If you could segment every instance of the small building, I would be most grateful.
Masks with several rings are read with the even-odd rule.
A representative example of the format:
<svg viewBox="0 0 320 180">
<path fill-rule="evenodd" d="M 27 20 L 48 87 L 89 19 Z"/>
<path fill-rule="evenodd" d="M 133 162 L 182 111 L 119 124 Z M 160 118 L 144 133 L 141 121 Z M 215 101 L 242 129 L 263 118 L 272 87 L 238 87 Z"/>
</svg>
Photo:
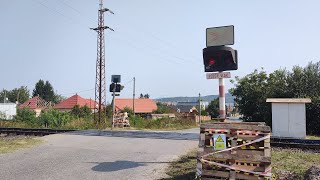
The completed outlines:
<svg viewBox="0 0 320 180">
<path fill-rule="evenodd" d="M 305 103 L 311 103 L 311 100 L 307 98 L 270 98 L 265 101 L 271 103 L 272 103 L 272 135 L 280 137 L 299 138 L 306 138 L 306 114 Z"/>
<path fill-rule="evenodd" d="M 81 107 L 85 106 L 89 107 L 92 111 L 93 112 L 98 103 L 91 99 L 87 99 L 83 98 L 77 94 L 74 95 L 62 101 L 54 106 L 53 108 L 62 111 L 71 111 L 75 105 L 79 105 Z"/>
<path fill-rule="evenodd" d="M 198 113 L 198 109 L 193 105 L 176 105 L 176 110 L 178 113 L 185 114 L 196 114 Z"/>
<path fill-rule="evenodd" d="M 197 107 L 199 106 L 199 102 L 177 102 L 176 106 L 192 106 Z M 201 109 L 204 110 L 208 107 L 209 103 L 210 102 L 205 101 L 201 101 L 200 104 Z"/>
<path fill-rule="evenodd" d="M 138 114 L 150 114 L 154 111 L 157 110 L 157 105 L 155 101 L 151 99 L 146 99 L 140 98 L 134 100 L 135 105 L 134 106 L 134 112 Z M 130 108 L 132 111 L 133 109 L 133 99 L 129 98 L 115 98 L 115 108 L 116 112 L 122 111 L 122 110 L 126 108 Z"/>
<path fill-rule="evenodd" d="M 8 120 L 12 120 L 16 114 L 17 108 L 16 110 L 17 106 L 15 103 L 8 102 L 4 103 L 0 103 L 0 119 Z"/>
<path fill-rule="evenodd" d="M 53 107 L 55 103 L 49 102 L 43 99 L 38 96 L 36 96 L 28 100 L 22 104 L 18 106 L 19 109 L 28 108 L 36 112 L 36 117 L 38 117 L 41 113 L 42 110 L 48 109 Z"/>
</svg>

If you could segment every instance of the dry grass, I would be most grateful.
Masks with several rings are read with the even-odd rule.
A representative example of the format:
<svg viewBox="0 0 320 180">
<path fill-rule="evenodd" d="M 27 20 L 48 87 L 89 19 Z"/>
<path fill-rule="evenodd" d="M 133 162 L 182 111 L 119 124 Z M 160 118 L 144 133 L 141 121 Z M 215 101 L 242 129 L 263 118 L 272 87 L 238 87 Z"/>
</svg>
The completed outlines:
<svg viewBox="0 0 320 180">
<path fill-rule="evenodd" d="M 311 151 L 293 150 L 289 149 L 284 149 L 274 148 L 272 152 L 272 161 L 273 173 L 277 176 L 275 177 L 281 176 L 282 173 L 286 173 L 287 172 L 296 174 L 298 179 L 303 179 L 303 177 L 306 171 L 313 165 L 320 166 L 320 153 L 316 153 Z"/>
<path fill-rule="evenodd" d="M 290 179 L 290 175 L 296 180 L 303 179 L 306 172 L 310 167 L 314 165 L 316 166 L 320 166 L 320 153 L 316 153 L 311 151 L 293 150 L 288 149 L 272 148 L 272 162 L 273 172 L 277 179 Z M 196 161 L 196 150 L 194 150 L 181 157 L 176 161 L 172 162 L 167 170 L 167 174 L 171 177 L 163 179 L 164 180 L 192 179 L 196 178 L 195 177 Z"/>
<path fill-rule="evenodd" d="M 194 149 L 186 154 L 186 155 L 181 156 L 179 159 L 171 163 L 167 169 L 166 172 L 167 175 L 171 177 L 167 178 L 161 179 L 164 180 L 178 180 L 182 179 L 187 180 L 191 180 L 195 179 L 196 163 L 197 153 L 197 149 Z"/>
<path fill-rule="evenodd" d="M 8 153 L 24 148 L 29 148 L 37 145 L 41 143 L 42 141 L 41 139 L 33 137 L 17 136 L 14 136 L 10 137 L 0 137 L 0 154 Z"/>
</svg>

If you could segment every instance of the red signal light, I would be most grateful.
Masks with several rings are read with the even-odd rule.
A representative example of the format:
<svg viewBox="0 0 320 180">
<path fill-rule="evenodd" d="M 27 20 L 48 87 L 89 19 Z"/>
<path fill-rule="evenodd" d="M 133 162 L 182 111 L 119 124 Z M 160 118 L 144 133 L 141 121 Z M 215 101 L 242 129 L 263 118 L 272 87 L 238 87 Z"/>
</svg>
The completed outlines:
<svg viewBox="0 0 320 180">
<path fill-rule="evenodd" d="M 209 61 L 209 65 L 213 65 L 217 62 L 213 59 L 210 59 Z"/>
</svg>

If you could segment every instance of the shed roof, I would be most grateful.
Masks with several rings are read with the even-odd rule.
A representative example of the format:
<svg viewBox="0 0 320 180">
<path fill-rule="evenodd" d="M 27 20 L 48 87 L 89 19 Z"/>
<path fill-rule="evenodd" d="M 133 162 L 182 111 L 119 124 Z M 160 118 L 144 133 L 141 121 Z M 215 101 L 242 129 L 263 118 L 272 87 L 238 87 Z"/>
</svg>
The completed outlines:
<svg viewBox="0 0 320 180">
<path fill-rule="evenodd" d="M 269 98 L 265 101 L 267 102 L 274 103 L 311 103 L 311 99 L 307 98 Z"/>
</svg>

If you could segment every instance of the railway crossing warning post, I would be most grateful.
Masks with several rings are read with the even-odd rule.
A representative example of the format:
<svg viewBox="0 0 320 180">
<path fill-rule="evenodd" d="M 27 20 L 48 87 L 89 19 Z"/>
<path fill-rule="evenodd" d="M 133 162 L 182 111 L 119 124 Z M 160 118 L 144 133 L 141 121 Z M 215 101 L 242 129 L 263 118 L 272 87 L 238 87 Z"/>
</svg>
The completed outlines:
<svg viewBox="0 0 320 180">
<path fill-rule="evenodd" d="M 235 50 L 230 47 L 224 45 L 234 45 L 234 26 L 221 26 L 223 27 L 206 28 L 206 45 L 207 47 L 203 49 L 203 53 L 204 67 L 205 72 L 220 72 L 218 73 L 211 73 L 207 74 L 207 79 L 219 79 L 219 118 L 225 119 L 226 112 L 225 107 L 225 97 L 224 78 L 230 78 L 231 76 L 230 72 L 222 72 L 224 71 L 237 70 L 238 68 L 237 50 Z"/>
</svg>

